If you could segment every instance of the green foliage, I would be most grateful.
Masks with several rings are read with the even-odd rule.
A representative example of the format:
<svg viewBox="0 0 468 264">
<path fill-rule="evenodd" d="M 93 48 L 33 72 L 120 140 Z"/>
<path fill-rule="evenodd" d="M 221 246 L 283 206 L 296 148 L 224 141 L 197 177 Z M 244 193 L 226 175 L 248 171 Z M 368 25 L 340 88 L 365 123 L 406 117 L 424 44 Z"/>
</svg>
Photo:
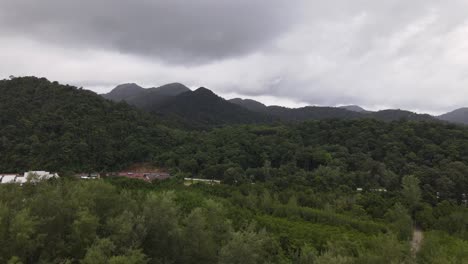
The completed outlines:
<svg viewBox="0 0 468 264">
<path fill-rule="evenodd" d="M 75 263 L 187 263 L 217 263 L 221 261 L 231 263 L 232 259 L 230 255 L 239 245 L 240 241 L 250 244 L 249 249 L 260 264 L 265 258 L 275 259 L 279 254 L 279 247 L 268 233 L 254 229 L 234 230 L 232 223 L 227 217 L 226 209 L 221 202 L 205 198 L 195 192 L 152 191 L 146 192 L 126 190 L 101 181 L 81 181 L 59 180 L 61 181 L 40 183 L 33 186 L 0 185 L 0 241 L 2 245 L 0 253 L 0 263 L 61 263 L 69 260 Z M 199 204 L 186 206 L 186 200 L 177 197 L 187 197 L 190 192 L 190 197 L 200 197 Z M 19 200 L 10 200 L 11 194 Z"/>
<path fill-rule="evenodd" d="M 324 249 L 328 241 L 333 240 L 341 240 L 350 237 L 354 240 L 361 241 L 366 240 L 366 235 L 357 231 L 343 227 L 330 226 L 325 224 L 316 224 L 304 221 L 293 221 L 282 218 L 269 216 L 257 216 L 256 220 L 261 226 L 265 226 L 267 231 L 280 235 L 285 242 L 283 244 L 283 249 L 287 251 L 296 249 L 306 244 L 320 250 Z"/>
<path fill-rule="evenodd" d="M 273 261 L 272 256 L 270 256 L 268 250 L 270 249 L 269 247 L 272 243 L 271 238 L 264 232 L 257 233 L 251 230 L 247 230 L 234 233 L 232 239 L 221 249 L 220 256 L 220 263 L 229 264 L 239 264 L 246 263 L 250 264 L 263 263 L 267 263 Z"/>
<path fill-rule="evenodd" d="M 443 201 L 443 202 L 432 208 L 432 207 L 425 206 L 422 210 L 418 211 L 416 219 L 421 223 L 421 225 L 427 229 L 433 229 L 442 230 L 452 235 L 468 240 L 468 208 L 451 203 L 447 201 Z"/>
<path fill-rule="evenodd" d="M 91 92 L 32 77 L 27 77 L 0 81 L 0 153 L 0 172 L 20 172 L 32 169 L 57 171 L 66 172 L 71 171 L 82 172 L 114 170 L 137 161 L 150 161 L 154 152 L 158 149 L 168 145 L 171 141 L 169 130 L 158 125 L 154 118 L 123 103 L 112 103 Z"/>
<path fill-rule="evenodd" d="M 430 232 L 426 232 L 425 235 L 424 240 L 420 254 L 418 256 L 419 263 L 429 263 L 440 264 L 444 263 L 450 264 L 461 263 L 463 264 L 468 262 L 468 241 L 455 238 L 450 236 L 443 232 L 437 231 L 432 231 Z"/>
<path fill-rule="evenodd" d="M 402 196 L 406 204 L 412 213 L 417 208 L 415 207 L 419 204 L 421 197 L 421 191 L 419 186 L 420 182 L 415 176 L 411 175 L 407 175 L 402 178 Z"/>
<path fill-rule="evenodd" d="M 408 213 L 408 211 L 405 207 L 398 203 L 395 206 L 388 210 L 385 216 L 391 225 L 393 230 L 398 236 L 399 240 L 408 240 L 412 237 L 413 223 L 411 217 Z"/>
</svg>

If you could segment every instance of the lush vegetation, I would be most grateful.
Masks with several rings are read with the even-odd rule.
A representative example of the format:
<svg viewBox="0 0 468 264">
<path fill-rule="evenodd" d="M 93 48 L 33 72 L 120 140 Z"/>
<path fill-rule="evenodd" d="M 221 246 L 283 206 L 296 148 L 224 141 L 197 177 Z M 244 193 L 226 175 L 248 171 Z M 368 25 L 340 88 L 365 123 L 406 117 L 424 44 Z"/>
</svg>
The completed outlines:
<svg viewBox="0 0 468 264">
<path fill-rule="evenodd" d="M 348 120 L 324 120 L 293 124 L 247 125 L 227 126 L 203 130 L 185 130 L 175 128 L 184 126 L 138 110 L 126 104 L 108 101 L 90 92 L 41 79 L 29 77 L 0 81 L 0 172 L 19 172 L 32 169 L 43 169 L 60 172 L 63 177 L 59 180 L 21 186 L 0 184 L 0 263 L 466 263 L 468 259 L 468 209 L 466 205 L 468 190 L 468 128 L 436 122 L 397 121 L 385 122 L 370 119 Z M 148 183 L 141 181 L 116 178 L 85 182 L 71 179 L 73 172 L 114 171 L 136 162 L 147 162 L 170 170 L 174 176 L 170 181 Z M 410 244 L 414 226 L 421 228 L 425 235 L 419 252 L 412 254 Z M 183 185 L 183 177 L 197 177 L 222 180 L 222 185 Z"/>
<path fill-rule="evenodd" d="M 0 261 L 14 263 L 86 263 L 288 263 L 292 261 L 300 263 L 329 263 L 335 259 L 386 261 L 388 256 L 398 262 L 408 259 L 408 247 L 388 232 L 369 229 L 367 233 L 341 223 L 329 224 L 324 218 L 312 221 L 296 218 L 296 212 L 279 212 L 269 213 L 262 208 L 245 208 L 232 202 L 233 198 L 220 198 L 207 192 L 203 186 L 187 189 L 175 187 L 175 191 L 167 191 L 165 187 L 157 186 L 145 191 L 118 187 L 100 181 L 92 182 L 61 181 L 21 187 L 15 185 L 0 187 L 0 238 L 1 244 Z M 389 252 L 386 256 L 380 255 L 380 250 L 385 246 Z M 273 201 L 273 208 L 282 208 Z M 226 194 L 230 193 L 227 189 L 222 191 Z"/>
<path fill-rule="evenodd" d="M 113 103 L 104 99 L 92 92 L 50 82 L 45 79 L 40 79 L 29 77 L 0 81 L 0 159 L 0 172 L 16 172 L 31 169 L 42 169 L 56 171 L 102 171 L 116 169 L 120 166 L 124 166 L 136 160 L 147 159 L 153 153 L 161 152 L 172 145 L 169 129 L 159 125 L 154 118 L 123 103 Z"/>
</svg>

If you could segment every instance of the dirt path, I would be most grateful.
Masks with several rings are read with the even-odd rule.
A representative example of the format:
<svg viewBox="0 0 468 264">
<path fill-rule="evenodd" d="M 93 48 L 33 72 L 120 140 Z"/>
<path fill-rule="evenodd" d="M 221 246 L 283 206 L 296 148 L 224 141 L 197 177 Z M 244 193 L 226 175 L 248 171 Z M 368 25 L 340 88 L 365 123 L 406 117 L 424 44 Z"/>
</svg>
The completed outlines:
<svg viewBox="0 0 468 264">
<path fill-rule="evenodd" d="M 422 230 L 416 227 L 413 230 L 413 237 L 411 243 L 411 252 L 413 256 L 417 256 L 416 255 L 419 251 L 421 248 L 421 246 L 423 239 L 424 236 Z"/>
</svg>

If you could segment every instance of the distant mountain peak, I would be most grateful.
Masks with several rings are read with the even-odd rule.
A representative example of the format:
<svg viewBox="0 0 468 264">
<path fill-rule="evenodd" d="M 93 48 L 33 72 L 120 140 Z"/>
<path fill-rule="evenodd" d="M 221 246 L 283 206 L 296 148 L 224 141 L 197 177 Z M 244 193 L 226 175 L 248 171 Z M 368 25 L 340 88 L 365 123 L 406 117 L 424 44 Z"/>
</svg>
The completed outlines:
<svg viewBox="0 0 468 264">
<path fill-rule="evenodd" d="M 194 92 L 194 94 L 206 95 L 210 95 L 218 97 L 214 92 L 209 89 L 208 89 L 204 87 L 201 87 L 197 89 Z"/>
<path fill-rule="evenodd" d="M 160 94 L 168 96 L 175 96 L 185 92 L 191 91 L 189 88 L 182 84 L 177 82 L 175 83 L 171 83 L 155 88 L 150 89 L 150 90 L 156 91 Z"/>
<path fill-rule="evenodd" d="M 357 105 L 346 105 L 344 106 L 340 106 L 339 108 L 345 109 L 351 111 L 361 113 L 369 112 L 369 111 Z"/>
<path fill-rule="evenodd" d="M 149 88 L 143 88 L 138 85 L 134 83 L 128 83 L 119 85 L 113 89 L 110 93 L 101 95 L 105 98 L 114 101 L 125 101 L 129 104 L 136 106 L 140 108 L 148 110 L 156 108 L 170 99 L 183 93 L 191 91 L 189 88 L 182 84 L 177 82 L 175 83 L 170 83 L 159 87 Z"/>
<path fill-rule="evenodd" d="M 123 84 L 118 85 L 112 90 L 115 91 L 116 91 L 128 89 L 144 89 L 144 88 L 135 83 L 125 83 Z"/>
<path fill-rule="evenodd" d="M 205 87 L 201 87 L 191 92 L 186 92 L 174 97 L 158 107 L 151 109 L 155 112 L 162 115 L 172 115 L 182 119 L 190 125 L 197 126 L 232 124 L 254 123 L 263 122 L 271 122 L 273 118 L 261 113 L 254 112 L 232 103 L 224 99 Z"/>
<path fill-rule="evenodd" d="M 267 106 L 257 101 L 250 99 L 235 98 L 228 101 L 234 104 L 239 105 L 252 111 L 257 111 L 257 112 L 261 111 L 265 111 L 267 108 Z"/>
<path fill-rule="evenodd" d="M 115 87 L 112 91 L 107 94 L 102 95 L 104 98 L 115 101 L 121 101 L 126 99 L 126 98 L 134 96 L 141 93 L 145 91 L 145 89 L 138 85 L 134 83 L 124 83 L 126 84 L 121 84 Z"/>
<path fill-rule="evenodd" d="M 462 107 L 464 108 L 460 108 L 447 113 L 439 116 L 437 118 L 441 120 L 458 123 L 464 124 L 468 124 L 468 107 Z"/>
</svg>

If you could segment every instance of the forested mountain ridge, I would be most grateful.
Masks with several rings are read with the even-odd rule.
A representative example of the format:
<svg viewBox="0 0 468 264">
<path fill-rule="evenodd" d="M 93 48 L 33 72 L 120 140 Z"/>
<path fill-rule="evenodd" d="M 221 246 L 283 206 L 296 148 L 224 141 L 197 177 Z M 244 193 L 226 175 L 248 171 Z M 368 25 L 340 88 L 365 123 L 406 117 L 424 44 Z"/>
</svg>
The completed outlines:
<svg viewBox="0 0 468 264">
<path fill-rule="evenodd" d="M 181 94 L 166 102 L 160 110 L 163 114 L 164 120 L 123 103 L 116 103 L 106 100 L 92 92 L 33 77 L 25 77 L 0 81 L 0 124 L 1 134 L 0 149 L 5 155 L 0 156 L 0 168 L 4 171 L 10 171 L 30 169 L 43 169 L 56 170 L 63 167 L 72 170 L 92 169 L 101 171 L 113 168 L 118 164 L 127 164 L 133 161 L 143 161 L 156 158 L 160 150 L 175 140 L 166 124 L 165 120 L 170 119 L 174 116 L 187 117 L 192 121 L 194 126 L 207 125 L 223 125 L 248 122 L 255 123 L 262 122 L 266 124 L 275 119 L 262 115 L 258 115 L 239 106 L 228 102 L 207 89 L 203 88 Z M 326 112 L 314 118 L 320 119 L 332 111 L 338 111 L 343 115 L 343 119 L 359 120 L 360 113 L 334 108 L 318 108 Z M 417 125 L 445 131 L 444 125 L 417 123 Z M 462 127 L 453 126 L 463 135 L 465 132 Z M 465 160 L 460 152 L 457 160 Z M 392 121 L 383 114 L 382 120 Z M 198 165 L 203 169 L 202 162 L 197 161 Z M 310 108 L 313 113 L 317 113 L 317 109 Z M 333 123 L 325 119 L 324 123 Z M 297 127 L 289 125 L 293 129 Z"/>
<path fill-rule="evenodd" d="M 396 109 L 398 110 L 391 109 L 371 112 L 357 106 L 335 107 L 329 107 L 309 106 L 297 108 L 290 108 L 278 106 L 266 106 L 254 100 L 244 100 L 236 98 L 230 101 L 251 110 L 277 117 L 284 121 L 305 121 L 312 120 L 335 119 L 355 119 L 368 118 L 386 121 L 396 121 L 403 119 L 418 121 L 437 121 L 438 119 L 426 114 L 418 114 L 408 111 Z"/>
<path fill-rule="evenodd" d="M 160 105 L 156 105 L 150 108 L 149 111 L 162 114 L 164 116 L 170 118 L 176 117 L 193 127 L 200 128 L 224 125 L 235 124 L 270 123 L 276 119 L 264 114 L 251 111 L 230 102 L 220 97 L 208 89 L 202 87 L 193 91 L 189 91 L 171 98 Z"/>
<path fill-rule="evenodd" d="M 341 106 L 338 108 L 346 109 L 350 111 L 359 112 L 371 112 L 357 105 L 344 105 L 346 106 Z"/>
<path fill-rule="evenodd" d="M 155 88 L 143 88 L 135 84 L 126 84 L 120 85 L 115 88 L 110 92 L 102 95 L 105 98 L 116 102 L 123 101 L 142 109 L 147 111 L 151 111 L 158 108 L 163 104 L 170 100 L 174 97 L 180 94 L 191 91 L 189 88 L 182 84 L 178 83 L 171 83 Z"/>
<path fill-rule="evenodd" d="M 239 105 L 252 111 L 254 111 L 261 112 L 266 110 L 267 106 L 257 101 L 251 99 L 247 99 L 235 98 L 234 99 L 230 99 L 229 102 Z"/>
<path fill-rule="evenodd" d="M 16 172 L 30 169 L 90 171 L 94 170 L 99 171 L 114 169 L 122 165 L 148 158 L 152 150 L 162 147 L 170 142 L 170 134 L 167 129 L 159 125 L 155 117 L 129 106 L 125 103 L 115 103 L 104 99 L 93 92 L 66 85 L 61 85 L 56 82 L 51 82 L 44 78 L 28 77 L 0 80 L 0 154 L 0 172 Z M 148 144 L 154 145 L 149 148 Z"/>
<path fill-rule="evenodd" d="M 251 111 L 225 100 L 206 88 L 202 87 L 194 91 L 179 83 L 172 83 L 156 88 L 151 88 L 145 89 L 133 84 L 129 84 L 119 85 L 107 94 L 101 95 L 105 98 L 115 101 L 124 101 L 141 109 L 155 114 L 171 122 L 175 120 L 183 127 L 194 128 L 204 128 L 229 124 L 242 124 L 271 122 L 277 119 L 264 114 Z"/>
<path fill-rule="evenodd" d="M 117 101 L 123 100 L 144 110 L 177 119 L 188 124 L 189 127 L 203 128 L 228 124 L 242 124 L 284 121 L 289 122 L 299 122 L 311 120 L 338 119 L 348 119 L 371 118 L 386 121 L 396 121 L 402 119 L 413 120 L 438 121 L 438 119 L 429 115 L 419 114 L 402 110 L 385 110 L 374 112 L 367 111 L 359 106 L 331 107 L 308 106 L 299 108 L 290 108 L 278 106 L 267 106 L 255 100 L 238 98 L 226 100 L 204 87 L 205 95 L 203 99 L 198 95 L 179 83 L 175 83 L 156 88 L 143 89 L 133 84 L 120 85 L 103 97 Z M 235 108 L 231 104 L 241 106 L 241 108 Z M 167 93 L 162 92 L 163 88 Z"/>
<path fill-rule="evenodd" d="M 124 101 L 136 96 L 146 93 L 147 89 L 144 88 L 134 83 L 128 83 L 126 84 L 122 84 L 117 86 L 110 92 L 106 94 L 102 94 L 103 97 L 110 100 L 118 102 L 120 101 Z"/>
<path fill-rule="evenodd" d="M 428 114 L 419 114 L 412 112 L 404 110 L 396 109 L 386 109 L 388 110 L 383 110 L 375 112 L 365 113 L 365 114 L 370 116 L 378 120 L 387 121 L 397 121 L 402 119 L 414 121 L 428 121 L 437 122 L 438 119 Z"/>
</svg>

